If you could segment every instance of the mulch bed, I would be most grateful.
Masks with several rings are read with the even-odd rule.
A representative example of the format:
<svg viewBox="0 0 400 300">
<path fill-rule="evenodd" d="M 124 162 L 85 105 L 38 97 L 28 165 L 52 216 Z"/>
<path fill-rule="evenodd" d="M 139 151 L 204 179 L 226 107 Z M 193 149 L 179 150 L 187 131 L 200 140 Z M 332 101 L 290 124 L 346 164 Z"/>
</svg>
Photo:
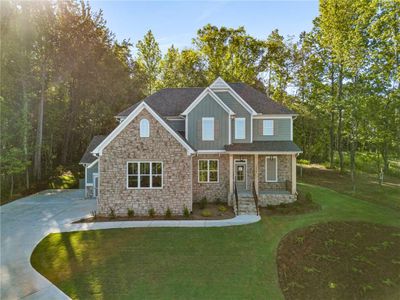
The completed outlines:
<svg viewBox="0 0 400 300">
<path fill-rule="evenodd" d="M 321 209 L 320 204 L 315 203 L 312 199 L 310 194 L 307 198 L 306 194 L 300 191 L 298 195 L 298 200 L 292 203 L 276 205 L 270 205 L 264 208 L 260 208 L 261 212 L 266 215 L 295 215 L 308 213 L 320 210 Z"/>
<path fill-rule="evenodd" d="M 362 222 L 330 222 L 311 226 L 290 232 L 281 241 L 278 248 L 277 261 L 280 286 L 286 299 L 400 299 L 400 229 L 398 228 Z"/>
<path fill-rule="evenodd" d="M 208 203 L 206 207 L 203 209 L 200 208 L 198 203 L 193 203 L 193 210 L 189 217 L 180 216 L 176 216 L 172 215 L 169 219 L 165 216 L 156 216 L 152 217 L 148 216 L 136 216 L 130 217 L 126 216 L 113 218 L 106 216 L 98 216 L 95 218 L 91 217 L 84 219 L 79 220 L 73 223 L 81 223 L 102 222 L 125 221 L 132 221 L 165 220 L 216 220 L 229 219 L 235 217 L 235 215 L 232 207 L 230 207 L 225 204 L 220 204 Z M 209 211 L 211 215 L 208 217 L 204 217 L 201 213 L 205 210 Z M 220 205 L 226 207 L 226 211 L 222 213 L 219 209 Z"/>
</svg>

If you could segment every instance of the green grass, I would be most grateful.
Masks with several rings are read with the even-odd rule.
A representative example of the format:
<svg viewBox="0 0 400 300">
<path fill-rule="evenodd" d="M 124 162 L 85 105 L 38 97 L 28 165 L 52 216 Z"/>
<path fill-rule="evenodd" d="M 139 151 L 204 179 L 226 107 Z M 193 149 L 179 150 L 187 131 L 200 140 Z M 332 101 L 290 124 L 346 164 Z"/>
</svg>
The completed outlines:
<svg viewBox="0 0 400 300">
<path fill-rule="evenodd" d="M 31 262 L 34 267 L 73 299 L 246 299 L 283 299 L 278 280 L 276 261 L 276 252 L 279 241 L 289 232 L 295 229 L 321 222 L 348 220 L 364 221 L 400 227 L 400 212 L 387 207 L 356 199 L 325 188 L 302 184 L 301 189 L 312 193 L 314 201 L 321 205 L 321 210 L 301 215 L 279 216 L 263 216 L 261 222 L 245 226 L 218 228 L 151 228 L 121 229 L 53 234 L 49 235 L 37 246 L 32 255 Z"/>
<path fill-rule="evenodd" d="M 400 210 L 400 178 L 388 176 L 385 176 L 384 183 L 380 186 L 376 175 L 374 175 L 358 171 L 356 174 L 356 190 L 354 194 L 353 187 L 349 173 L 341 174 L 336 170 L 331 170 L 319 165 L 314 164 L 309 166 L 303 164 L 303 169 L 302 176 L 298 175 L 298 181 L 301 182 L 327 187 L 341 193 L 361 199 L 371 202 L 387 206 L 395 209 Z"/>
</svg>

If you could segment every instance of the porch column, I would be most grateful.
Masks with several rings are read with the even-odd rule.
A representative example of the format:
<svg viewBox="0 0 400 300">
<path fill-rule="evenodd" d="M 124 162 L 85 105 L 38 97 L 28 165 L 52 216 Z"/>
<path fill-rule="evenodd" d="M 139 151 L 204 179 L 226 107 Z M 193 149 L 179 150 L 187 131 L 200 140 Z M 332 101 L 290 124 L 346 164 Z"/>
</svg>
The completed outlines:
<svg viewBox="0 0 400 300">
<path fill-rule="evenodd" d="M 232 195 L 233 193 L 233 167 L 234 169 L 233 162 L 233 155 L 231 154 L 229 154 L 229 194 Z"/>
<path fill-rule="evenodd" d="M 292 181 L 291 179 L 292 183 L 292 194 L 295 194 L 296 192 L 296 154 L 292 154 Z"/>
<path fill-rule="evenodd" d="M 258 173 L 259 175 L 258 168 L 258 154 L 255 154 L 254 157 L 254 175 L 253 179 L 254 177 L 255 190 L 258 196 L 259 192 L 259 182 Z"/>
</svg>

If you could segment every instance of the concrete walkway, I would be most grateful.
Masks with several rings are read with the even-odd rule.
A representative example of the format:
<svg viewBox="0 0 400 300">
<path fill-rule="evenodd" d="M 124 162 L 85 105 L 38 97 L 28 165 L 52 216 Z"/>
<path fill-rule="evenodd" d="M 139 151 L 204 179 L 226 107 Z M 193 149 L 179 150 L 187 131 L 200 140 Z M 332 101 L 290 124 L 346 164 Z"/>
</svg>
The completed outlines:
<svg viewBox="0 0 400 300">
<path fill-rule="evenodd" d="M 71 224 L 71 222 L 88 215 L 96 208 L 95 200 L 83 199 L 83 190 L 66 190 L 62 191 L 48 190 L 13 202 L 0 207 L 1 217 L 0 286 L 0 299 L 69 299 L 66 295 L 44 277 L 34 270 L 30 263 L 30 256 L 36 245 L 48 234 L 58 232 L 115 228 L 152 227 L 214 227 L 250 224 L 260 220 L 259 216 L 240 215 L 232 219 L 209 221 L 198 220 L 194 221 L 179 220 L 175 221 L 136 221 L 89 223 Z"/>
</svg>

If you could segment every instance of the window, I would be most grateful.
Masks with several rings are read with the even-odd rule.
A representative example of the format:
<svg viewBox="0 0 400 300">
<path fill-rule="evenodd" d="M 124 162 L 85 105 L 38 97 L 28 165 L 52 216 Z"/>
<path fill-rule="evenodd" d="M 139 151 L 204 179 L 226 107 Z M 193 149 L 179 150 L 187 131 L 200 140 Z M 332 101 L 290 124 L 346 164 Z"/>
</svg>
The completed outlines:
<svg viewBox="0 0 400 300">
<path fill-rule="evenodd" d="M 163 176 L 162 172 L 163 170 L 162 162 L 128 162 L 127 171 L 127 188 L 162 188 Z"/>
<path fill-rule="evenodd" d="M 267 156 L 265 159 L 265 169 L 266 175 L 265 173 L 266 182 L 277 182 L 278 180 L 277 156 Z"/>
<path fill-rule="evenodd" d="M 244 118 L 235 118 L 235 139 L 245 139 L 245 138 L 246 132 L 245 134 L 246 119 Z"/>
<path fill-rule="evenodd" d="M 202 140 L 205 141 L 213 141 L 214 139 L 214 118 L 202 118 Z"/>
<path fill-rule="evenodd" d="M 140 137 L 149 137 L 150 132 L 150 128 L 149 121 L 146 119 L 142 119 L 140 122 Z"/>
<path fill-rule="evenodd" d="M 263 135 L 274 135 L 274 121 L 272 120 L 263 120 Z"/>
<path fill-rule="evenodd" d="M 198 161 L 198 181 L 202 183 L 218 182 L 219 162 L 218 160 L 208 160 L 202 159 Z"/>
</svg>

